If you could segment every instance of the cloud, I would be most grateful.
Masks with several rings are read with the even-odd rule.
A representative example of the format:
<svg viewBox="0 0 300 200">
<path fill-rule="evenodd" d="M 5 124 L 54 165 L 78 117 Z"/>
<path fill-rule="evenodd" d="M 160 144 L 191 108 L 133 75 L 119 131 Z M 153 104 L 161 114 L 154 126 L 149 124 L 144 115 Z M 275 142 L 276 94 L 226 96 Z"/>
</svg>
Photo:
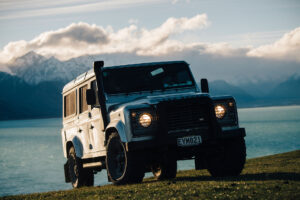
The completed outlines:
<svg viewBox="0 0 300 200">
<path fill-rule="evenodd" d="M 8 43 L 0 52 L 0 70 L 10 71 L 5 66 L 13 64 L 16 59 L 30 52 L 34 52 L 48 58 L 52 56 L 62 61 L 86 55 L 96 56 L 113 55 L 119 59 L 123 56 L 133 58 L 130 64 L 146 58 L 150 61 L 159 60 L 176 60 L 181 59 L 189 61 L 195 66 L 200 62 L 202 71 L 198 74 L 204 74 L 209 72 L 216 77 L 232 77 L 235 71 L 238 73 L 234 76 L 244 79 L 241 74 L 245 73 L 248 75 L 252 73 L 254 77 L 258 77 L 257 73 L 265 70 L 267 75 L 270 69 L 264 66 L 272 66 L 272 74 L 276 70 L 277 77 L 281 78 L 282 66 L 285 66 L 286 74 L 290 75 L 299 70 L 300 55 L 299 40 L 300 27 L 284 35 L 283 37 L 273 44 L 261 46 L 257 48 L 250 47 L 240 48 L 236 48 L 228 43 L 222 42 L 218 43 L 192 42 L 183 42 L 179 40 L 181 34 L 191 31 L 207 28 L 210 24 L 206 14 L 200 14 L 193 17 L 169 18 L 159 26 L 152 29 L 141 28 L 136 24 L 131 24 L 119 30 L 114 30 L 111 26 L 105 27 L 83 23 L 83 22 L 71 24 L 64 28 L 43 33 L 29 41 L 22 40 Z M 287 60 L 291 63 L 289 69 L 280 61 L 277 65 L 277 60 Z M 113 58 L 111 64 L 116 64 Z"/>
<path fill-rule="evenodd" d="M 249 48 L 233 48 L 230 44 L 223 42 L 219 43 L 215 43 L 207 44 L 200 45 L 202 46 L 202 51 L 200 51 L 204 54 L 209 54 L 214 56 L 233 57 L 244 57 L 249 50 Z M 199 44 L 198 46 L 200 46 Z"/>
<path fill-rule="evenodd" d="M 112 27 L 108 27 L 104 28 L 100 26 L 92 25 L 82 22 L 70 25 L 64 28 L 58 30 L 45 32 L 30 41 L 18 41 L 7 44 L 0 53 L 0 63 L 6 63 L 31 51 L 35 52 L 46 57 L 53 56 L 61 60 L 67 60 L 76 57 L 89 54 L 124 53 L 135 53 L 139 55 L 158 55 L 182 50 L 189 47 L 189 46 L 180 42 L 181 41 L 172 40 L 172 35 L 180 34 L 186 31 L 201 29 L 207 27 L 209 23 L 206 14 L 202 14 L 189 18 L 169 18 L 159 27 L 149 30 L 144 28 L 140 28 L 136 25 L 131 25 L 120 30 L 114 31 Z"/>
<path fill-rule="evenodd" d="M 253 57 L 267 58 L 271 59 L 280 60 L 294 60 L 300 62 L 300 27 L 297 28 L 283 35 L 283 37 L 272 44 L 260 46 L 260 47 L 253 49 L 247 53 L 248 56 Z"/>
<path fill-rule="evenodd" d="M 23 40 L 9 43 L 4 48 L 0 53 L 0 62 L 4 63 L 8 62 L 12 59 L 19 57 L 31 51 L 34 51 L 42 55 L 47 56 L 55 56 L 62 59 L 74 57 L 79 56 L 84 54 L 86 49 L 85 48 L 89 49 L 89 45 L 93 47 L 96 45 L 100 48 L 109 41 L 107 32 L 102 28 L 95 25 L 91 25 L 84 23 L 79 23 L 77 24 L 72 24 L 65 28 L 54 31 L 51 31 L 40 34 L 39 36 L 28 42 Z"/>
<path fill-rule="evenodd" d="M 26 0 L 23 4 L 19 3 L 19 4 L 14 1 L 0 1 L 0 20 L 14 19 L 34 17 L 43 16 L 60 15 L 80 13 L 100 11 L 107 10 L 112 10 L 121 8 L 134 7 L 141 5 L 156 4 L 165 2 L 170 0 L 104 0 L 100 1 L 96 0 L 83 1 L 77 0 L 72 1 L 70 0 L 52 1 L 42 0 Z"/>
</svg>

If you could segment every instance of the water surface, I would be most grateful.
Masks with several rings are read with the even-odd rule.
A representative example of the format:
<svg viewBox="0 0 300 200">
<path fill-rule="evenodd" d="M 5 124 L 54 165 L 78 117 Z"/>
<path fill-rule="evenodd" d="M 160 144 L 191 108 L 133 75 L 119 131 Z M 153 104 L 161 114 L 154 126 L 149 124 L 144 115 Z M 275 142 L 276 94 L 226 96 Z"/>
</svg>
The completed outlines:
<svg viewBox="0 0 300 200">
<path fill-rule="evenodd" d="M 25 193 L 43 192 L 57 190 L 71 189 L 70 184 L 64 183 L 63 165 L 66 161 L 63 156 L 60 132 L 62 122 L 59 117 L 54 119 L 19 120 L 9 121 L 0 121 L 0 196 Z M 246 133 L 247 157 L 250 158 L 295 150 L 300 148 L 300 106 L 286 106 L 282 107 L 271 107 L 259 108 L 239 109 L 240 126 L 246 128 Z M 106 171 L 104 170 L 95 176 L 95 185 L 102 185 L 107 183 Z M 179 170 L 190 169 L 194 168 L 194 161 L 179 161 L 178 166 Z M 147 176 L 152 175 L 148 173 Z"/>
</svg>

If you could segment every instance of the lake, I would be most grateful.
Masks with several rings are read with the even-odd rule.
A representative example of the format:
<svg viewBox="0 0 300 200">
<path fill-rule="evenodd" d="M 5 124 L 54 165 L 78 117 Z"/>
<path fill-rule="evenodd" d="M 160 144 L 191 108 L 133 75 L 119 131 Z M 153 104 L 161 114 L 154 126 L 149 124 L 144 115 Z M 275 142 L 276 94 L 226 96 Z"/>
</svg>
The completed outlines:
<svg viewBox="0 0 300 200">
<path fill-rule="evenodd" d="M 62 122 L 60 118 L 52 119 L 19 120 L 7 121 L 0 121 L 0 196 L 58 190 L 71 189 L 71 185 L 64 182 L 63 164 L 67 161 L 63 157 L 60 132 Z M 300 149 L 300 106 L 283 106 L 279 107 L 271 107 L 257 108 L 239 109 L 240 126 L 246 128 L 246 132 L 247 158 L 251 158 L 285 152 Z M 95 176 L 95 185 L 100 185 L 107 184 L 106 169 Z M 190 169 L 194 168 L 194 161 L 179 161 L 178 166 L 179 170 Z M 147 177 L 152 176 L 148 172 Z"/>
</svg>

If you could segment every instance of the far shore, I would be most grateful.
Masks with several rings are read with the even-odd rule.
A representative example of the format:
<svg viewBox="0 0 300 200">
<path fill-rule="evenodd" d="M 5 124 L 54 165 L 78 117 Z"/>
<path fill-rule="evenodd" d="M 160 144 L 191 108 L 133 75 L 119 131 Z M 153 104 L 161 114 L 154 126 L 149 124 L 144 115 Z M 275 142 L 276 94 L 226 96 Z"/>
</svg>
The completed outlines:
<svg viewBox="0 0 300 200">
<path fill-rule="evenodd" d="M 300 106 L 300 104 L 285 104 L 281 105 L 275 104 L 273 105 L 265 105 L 267 106 L 259 105 L 247 106 L 243 107 L 239 107 L 238 110 L 240 109 L 244 109 L 261 108 L 272 108 L 285 107 Z M 43 116 L 35 117 L 21 118 L 5 119 L 1 119 L 0 117 L 0 122 L 2 123 L 6 121 L 10 121 L 23 120 L 28 120 L 45 119 L 62 118 L 62 115 L 59 115 L 55 116 Z"/>
</svg>

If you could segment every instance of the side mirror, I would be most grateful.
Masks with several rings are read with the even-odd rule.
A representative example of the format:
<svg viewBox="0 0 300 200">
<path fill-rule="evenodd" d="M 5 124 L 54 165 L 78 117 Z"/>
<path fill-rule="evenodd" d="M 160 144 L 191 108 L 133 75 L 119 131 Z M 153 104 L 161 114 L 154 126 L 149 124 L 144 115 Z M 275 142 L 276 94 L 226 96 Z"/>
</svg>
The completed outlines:
<svg viewBox="0 0 300 200">
<path fill-rule="evenodd" d="M 201 89 L 202 93 L 209 93 L 209 88 L 207 79 L 201 79 Z"/>
<path fill-rule="evenodd" d="M 95 93 L 93 89 L 87 89 L 86 92 L 86 101 L 88 105 L 92 105 L 96 104 L 96 100 Z"/>
</svg>

